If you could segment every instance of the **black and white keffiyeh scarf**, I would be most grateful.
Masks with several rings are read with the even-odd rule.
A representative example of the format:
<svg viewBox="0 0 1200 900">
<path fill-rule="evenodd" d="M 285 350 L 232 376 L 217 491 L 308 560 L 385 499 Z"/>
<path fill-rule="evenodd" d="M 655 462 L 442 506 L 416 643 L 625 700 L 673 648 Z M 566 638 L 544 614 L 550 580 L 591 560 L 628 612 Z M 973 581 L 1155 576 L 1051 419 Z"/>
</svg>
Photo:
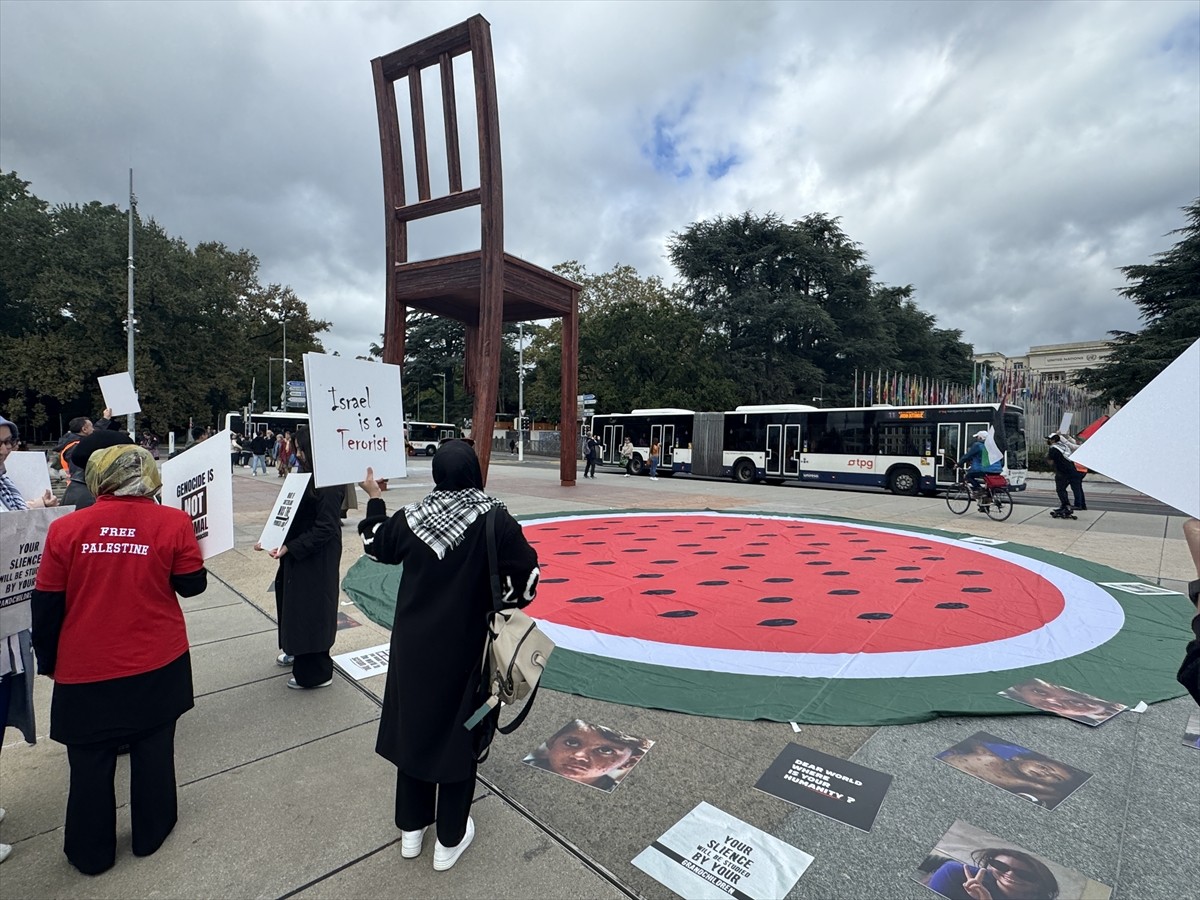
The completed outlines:
<svg viewBox="0 0 1200 900">
<path fill-rule="evenodd" d="M 4 470 L 0 470 L 0 508 L 7 511 L 16 511 L 28 509 L 27 504 L 16 485 Z"/>
<path fill-rule="evenodd" d="M 449 491 L 439 490 L 430 494 L 418 503 L 404 507 L 405 518 L 409 527 L 417 538 L 430 547 L 439 559 L 443 559 L 446 553 L 461 543 L 468 528 L 477 518 L 493 508 L 505 508 L 501 502 L 476 488 Z"/>
</svg>

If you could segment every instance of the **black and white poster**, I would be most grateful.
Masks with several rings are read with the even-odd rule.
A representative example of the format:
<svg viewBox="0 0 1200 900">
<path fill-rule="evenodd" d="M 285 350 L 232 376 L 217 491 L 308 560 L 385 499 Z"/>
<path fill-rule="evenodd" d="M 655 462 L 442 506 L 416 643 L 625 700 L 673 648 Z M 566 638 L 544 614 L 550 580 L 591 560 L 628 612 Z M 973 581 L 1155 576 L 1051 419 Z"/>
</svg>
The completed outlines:
<svg viewBox="0 0 1200 900">
<path fill-rule="evenodd" d="M 0 639 L 31 627 L 31 599 L 47 533 L 52 521 L 75 510 L 73 506 L 7 512 L 0 516 Z"/>
<path fill-rule="evenodd" d="M 792 742 L 775 760 L 754 786 L 759 790 L 864 831 L 870 831 L 892 780 L 891 776 Z"/>
<path fill-rule="evenodd" d="M 682 897 L 715 900 L 733 897 L 739 900 L 768 900 L 785 897 L 814 860 L 812 856 L 705 802 L 701 803 L 631 861 L 634 865 Z"/>
</svg>

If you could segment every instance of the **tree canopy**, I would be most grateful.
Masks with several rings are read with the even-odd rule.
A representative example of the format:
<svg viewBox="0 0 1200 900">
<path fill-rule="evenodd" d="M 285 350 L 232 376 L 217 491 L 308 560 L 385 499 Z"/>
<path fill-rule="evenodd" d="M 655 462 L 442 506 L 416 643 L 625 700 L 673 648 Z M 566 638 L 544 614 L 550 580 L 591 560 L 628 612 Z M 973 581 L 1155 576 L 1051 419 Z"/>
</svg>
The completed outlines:
<svg viewBox="0 0 1200 900">
<path fill-rule="evenodd" d="M 1136 304 L 1145 327 L 1139 332 L 1111 331 L 1116 346 L 1102 365 L 1081 372 L 1076 382 L 1097 393 L 1104 402 L 1124 404 L 1188 348 L 1200 335 L 1200 202 L 1200 198 L 1182 209 L 1188 222 L 1171 233 L 1183 236 L 1172 248 L 1158 255 L 1155 262 L 1120 268 L 1129 283 L 1118 292 Z"/>
</svg>

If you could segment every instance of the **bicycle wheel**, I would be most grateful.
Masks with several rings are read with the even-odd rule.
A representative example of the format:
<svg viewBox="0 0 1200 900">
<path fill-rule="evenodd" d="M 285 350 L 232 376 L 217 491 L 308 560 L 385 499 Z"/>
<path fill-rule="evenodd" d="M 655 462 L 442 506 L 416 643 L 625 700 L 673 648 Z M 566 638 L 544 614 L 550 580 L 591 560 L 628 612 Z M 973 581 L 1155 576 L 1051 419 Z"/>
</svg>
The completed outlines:
<svg viewBox="0 0 1200 900">
<path fill-rule="evenodd" d="M 947 490 L 945 500 L 950 511 L 957 515 L 963 515 L 969 510 L 972 502 L 968 489 L 964 484 L 959 484 Z"/>
<path fill-rule="evenodd" d="M 1004 488 L 992 490 L 992 496 L 991 503 L 986 507 L 986 511 L 989 517 L 997 521 L 1004 521 L 1012 514 L 1012 501 L 1009 491 Z"/>
</svg>

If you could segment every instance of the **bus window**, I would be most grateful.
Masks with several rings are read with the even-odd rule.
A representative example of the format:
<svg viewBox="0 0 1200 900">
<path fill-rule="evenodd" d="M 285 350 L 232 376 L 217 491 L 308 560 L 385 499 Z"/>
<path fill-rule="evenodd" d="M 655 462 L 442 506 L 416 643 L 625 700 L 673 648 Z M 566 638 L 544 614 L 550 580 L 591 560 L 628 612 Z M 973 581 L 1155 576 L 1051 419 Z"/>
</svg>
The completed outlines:
<svg viewBox="0 0 1200 900">
<path fill-rule="evenodd" d="M 927 456 L 932 455 L 933 427 L 929 424 L 901 424 L 897 425 L 885 424 L 877 428 L 878 454 L 886 456 Z"/>
<path fill-rule="evenodd" d="M 1024 416 L 1022 412 L 1009 409 L 1005 411 L 1003 419 L 1004 433 L 1007 444 L 1007 461 L 1010 469 L 1023 469 L 1028 467 L 1028 450 Z"/>
</svg>

